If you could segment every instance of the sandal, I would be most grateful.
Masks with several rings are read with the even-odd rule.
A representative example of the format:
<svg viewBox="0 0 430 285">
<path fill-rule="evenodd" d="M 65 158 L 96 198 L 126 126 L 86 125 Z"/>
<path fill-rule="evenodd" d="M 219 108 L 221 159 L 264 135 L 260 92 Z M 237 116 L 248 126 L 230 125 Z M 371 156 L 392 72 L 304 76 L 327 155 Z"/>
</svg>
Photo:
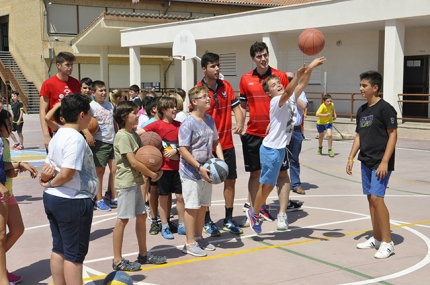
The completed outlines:
<svg viewBox="0 0 430 285">
<path fill-rule="evenodd" d="M 163 264 L 167 262 L 167 260 L 165 256 L 159 256 L 148 252 L 146 256 L 143 256 L 139 254 L 137 258 L 136 263 L 145 264 L 149 263 L 150 264 L 154 264 L 158 265 L 159 264 Z"/>
<path fill-rule="evenodd" d="M 141 264 L 137 262 L 130 262 L 129 260 L 123 259 L 118 264 L 112 263 L 112 267 L 114 270 L 121 271 L 136 271 L 140 270 Z"/>
</svg>

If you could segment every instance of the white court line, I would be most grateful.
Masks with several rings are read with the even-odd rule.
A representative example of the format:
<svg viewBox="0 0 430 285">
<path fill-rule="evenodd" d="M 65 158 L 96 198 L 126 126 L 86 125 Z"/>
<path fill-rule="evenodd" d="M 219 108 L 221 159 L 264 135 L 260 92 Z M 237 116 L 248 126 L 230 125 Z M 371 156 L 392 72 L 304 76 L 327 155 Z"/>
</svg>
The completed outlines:
<svg viewBox="0 0 430 285">
<path fill-rule="evenodd" d="M 355 285 L 368 284 L 375 283 L 380 281 L 384 281 L 400 277 L 411 273 L 422 268 L 430 263 L 430 250 L 429 252 L 430 246 L 430 240 L 428 237 L 416 230 L 408 227 L 403 227 L 403 229 L 404 229 L 411 232 L 421 238 L 426 244 L 428 249 L 427 253 L 423 259 L 419 262 L 412 266 L 401 271 L 399 271 L 393 274 L 388 275 L 373 279 L 362 281 L 350 283 L 345 283 L 342 285 Z M 406 222 L 399 222 L 391 220 L 392 225 L 400 225 Z"/>
<path fill-rule="evenodd" d="M 366 217 L 344 220 L 333 222 L 319 224 L 315 225 L 310 225 L 305 227 L 295 228 L 288 231 L 293 231 L 311 228 L 316 228 L 324 226 L 334 225 L 337 224 L 353 222 L 355 221 L 367 219 L 370 217 L 366 215 Z M 248 235 L 244 235 L 222 239 L 218 239 L 214 240 L 214 242 L 219 243 L 227 242 L 232 240 L 234 239 L 238 240 L 239 239 L 244 239 L 252 237 L 257 236 L 257 234 L 252 234 Z M 173 248 L 181 249 L 184 245 L 182 244 L 180 245 L 163 247 L 151 250 L 148 251 L 153 252 L 157 252 L 167 250 L 169 250 Z M 108 257 L 101 258 L 89 260 L 84 262 L 84 264 L 92 263 L 100 261 L 110 260 L 113 259 L 113 255 Z M 264 232 L 259 236 L 263 235 L 283 232 L 285 231 L 270 231 L 266 232 Z M 136 255 L 139 253 L 137 252 L 132 252 L 134 253 L 123 254 L 123 256 L 131 256 Z"/>
</svg>

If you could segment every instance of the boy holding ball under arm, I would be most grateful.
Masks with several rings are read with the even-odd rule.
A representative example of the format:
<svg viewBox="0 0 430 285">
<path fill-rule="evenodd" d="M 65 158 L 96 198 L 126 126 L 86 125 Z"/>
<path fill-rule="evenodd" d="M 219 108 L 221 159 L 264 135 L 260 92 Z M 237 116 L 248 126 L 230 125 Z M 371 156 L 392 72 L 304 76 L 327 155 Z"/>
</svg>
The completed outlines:
<svg viewBox="0 0 430 285">
<path fill-rule="evenodd" d="M 204 114 L 210 107 L 210 99 L 208 87 L 198 86 L 193 88 L 189 92 L 189 99 L 193 109 L 191 115 L 186 118 L 181 125 L 179 131 L 180 168 L 179 168 L 182 186 L 182 193 L 185 204 L 185 212 L 184 216 L 186 235 L 186 243 L 181 252 L 190 254 L 194 256 L 201 257 L 206 256 L 205 250 L 213 251 L 216 248 L 202 237 L 206 208 L 201 206 L 210 206 L 211 202 L 212 188 L 212 181 L 209 177 L 210 173 L 208 169 L 201 166 L 212 157 L 212 148 L 214 148 L 218 158 L 224 160 L 223 154 L 214 120 L 210 115 Z"/>
</svg>

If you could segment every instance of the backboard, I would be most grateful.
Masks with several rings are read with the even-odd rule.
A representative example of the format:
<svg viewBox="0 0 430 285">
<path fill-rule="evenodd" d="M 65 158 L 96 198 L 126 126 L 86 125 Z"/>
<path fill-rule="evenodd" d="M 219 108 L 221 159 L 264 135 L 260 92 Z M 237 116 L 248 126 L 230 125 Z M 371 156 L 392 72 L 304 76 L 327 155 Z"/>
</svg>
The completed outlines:
<svg viewBox="0 0 430 285">
<path fill-rule="evenodd" d="M 173 58 L 177 58 L 183 60 L 191 59 L 196 57 L 196 43 L 194 37 L 190 31 L 186 30 L 181 30 L 176 36 L 173 45 L 172 52 Z"/>
</svg>

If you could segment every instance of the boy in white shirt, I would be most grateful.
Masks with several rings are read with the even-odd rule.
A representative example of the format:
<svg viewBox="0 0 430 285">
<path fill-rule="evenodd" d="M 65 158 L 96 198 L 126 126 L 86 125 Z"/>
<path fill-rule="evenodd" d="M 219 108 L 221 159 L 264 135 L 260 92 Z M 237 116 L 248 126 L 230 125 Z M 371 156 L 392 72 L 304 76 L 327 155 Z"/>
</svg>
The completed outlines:
<svg viewBox="0 0 430 285">
<path fill-rule="evenodd" d="M 296 101 L 308 84 L 313 68 L 317 67 L 325 61 L 325 57 L 314 59 L 306 69 L 304 65 L 298 71 L 296 75 L 285 90 L 278 77 L 274 76 L 270 76 L 266 78 L 263 84 L 264 91 L 272 98 L 270 104 L 270 121 L 268 134 L 264 139 L 260 149 L 260 162 L 262 167 L 260 178 L 260 184 L 253 207 L 247 210 L 246 214 L 250 222 L 250 226 L 257 234 L 261 233 L 260 216 L 259 214 L 261 207 L 264 203 L 276 184 L 283 158 L 285 157 L 286 147 L 288 144 L 293 130 L 296 117 L 297 108 Z M 299 85 L 296 84 L 300 78 Z"/>
</svg>

